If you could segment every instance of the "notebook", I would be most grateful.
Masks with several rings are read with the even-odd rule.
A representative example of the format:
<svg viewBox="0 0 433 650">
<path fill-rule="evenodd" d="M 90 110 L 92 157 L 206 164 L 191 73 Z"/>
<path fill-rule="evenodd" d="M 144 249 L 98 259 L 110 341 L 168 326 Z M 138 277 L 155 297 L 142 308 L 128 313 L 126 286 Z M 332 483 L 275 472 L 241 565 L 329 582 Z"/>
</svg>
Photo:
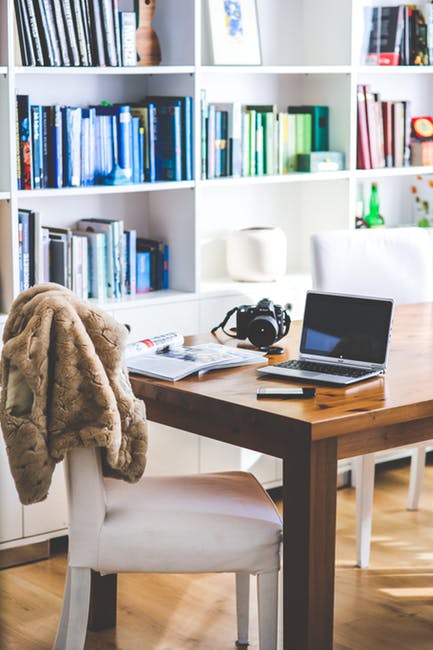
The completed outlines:
<svg viewBox="0 0 433 650">
<path fill-rule="evenodd" d="M 340 385 L 346 385 L 376 376 L 384 372 L 387 364 L 394 305 L 393 299 L 309 291 L 307 293 L 302 329 L 299 358 L 258 368 L 257 372 L 262 375 L 272 375 L 284 378 L 321 383 Z"/>
</svg>

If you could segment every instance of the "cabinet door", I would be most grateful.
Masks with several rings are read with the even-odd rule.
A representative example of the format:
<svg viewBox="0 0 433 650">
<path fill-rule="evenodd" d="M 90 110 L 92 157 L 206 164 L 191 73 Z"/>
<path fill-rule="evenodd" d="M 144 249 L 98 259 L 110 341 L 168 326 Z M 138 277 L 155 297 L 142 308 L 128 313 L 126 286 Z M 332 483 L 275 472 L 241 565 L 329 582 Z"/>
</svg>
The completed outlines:
<svg viewBox="0 0 433 650">
<path fill-rule="evenodd" d="M 22 506 L 20 502 L 10 470 L 3 438 L 0 430 L 0 542 L 4 542 L 10 540 L 22 537 Z"/>
<path fill-rule="evenodd" d="M 64 530 L 68 527 L 68 519 L 66 489 L 64 469 L 64 463 L 62 462 L 56 466 L 52 479 L 51 487 L 47 499 L 39 503 L 23 507 L 24 513 L 23 519 L 24 523 L 24 537 L 29 537 L 35 535 Z"/>
<path fill-rule="evenodd" d="M 182 334 L 192 334 L 198 332 L 198 305 L 196 300 L 169 303 L 160 305 L 151 304 L 138 308 L 116 309 L 113 313 L 114 317 L 120 322 L 129 326 L 131 331 L 130 336 L 131 341 L 147 338 L 166 332 L 172 331 L 176 331 Z"/>
</svg>

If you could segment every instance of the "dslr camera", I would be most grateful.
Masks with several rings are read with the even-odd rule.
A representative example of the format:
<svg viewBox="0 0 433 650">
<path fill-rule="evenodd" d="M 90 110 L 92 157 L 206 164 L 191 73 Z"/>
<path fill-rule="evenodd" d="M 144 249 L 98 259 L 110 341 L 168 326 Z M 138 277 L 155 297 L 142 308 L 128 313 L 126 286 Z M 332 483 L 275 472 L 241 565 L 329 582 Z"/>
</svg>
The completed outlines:
<svg viewBox="0 0 433 650">
<path fill-rule="evenodd" d="M 283 309 L 280 305 L 274 305 L 272 301 L 266 298 L 262 298 L 255 306 L 251 305 L 244 305 L 234 308 L 228 312 L 222 322 L 211 330 L 214 334 L 220 327 L 226 335 L 243 340 L 248 339 L 255 346 L 262 349 L 268 348 L 288 333 L 290 325 L 290 317 L 287 309 Z M 225 329 L 226 324 L 236 312 L 236 327 L 229 330 Z"/>
<path fill-rule="evenodd" d="M 259 301 L 256 306 L 248 305 L 243 305 L 238 308 L 236 316 L 236 338 L 244 340 L 248 338 L 254 346 L 261 348 L 268 347 L 282 338 L 288 331 L 290 320 L 287 311 L 283 310 L 281 306 L 273 304 L 271 300 L 264 298 Z"/>
</svg>

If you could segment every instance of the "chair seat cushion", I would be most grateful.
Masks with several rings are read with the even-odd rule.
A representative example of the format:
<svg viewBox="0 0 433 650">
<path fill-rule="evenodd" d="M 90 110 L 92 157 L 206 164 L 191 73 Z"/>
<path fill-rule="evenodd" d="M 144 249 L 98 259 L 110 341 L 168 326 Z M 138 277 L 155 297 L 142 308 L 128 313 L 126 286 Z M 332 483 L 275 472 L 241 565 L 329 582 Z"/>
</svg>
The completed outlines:
<svg viewBox="0 0 433 650">
<path fill-rule="evenodd" d="M 107 504 L 106 515 L 100 534 L 98 566 L 93 568 L 100 571 L 135 572 L 241 572 L 258 573 L 274 571 L 279 568 L 279 550 L 281 539 L 282 523 L 276 507 L 264 489 L 251 474 L 244 472 L 224 472 L 183 476 L 144 477 L 136 484 L 132 485 L 109 479 L 105 479 Z"/>
</svg>

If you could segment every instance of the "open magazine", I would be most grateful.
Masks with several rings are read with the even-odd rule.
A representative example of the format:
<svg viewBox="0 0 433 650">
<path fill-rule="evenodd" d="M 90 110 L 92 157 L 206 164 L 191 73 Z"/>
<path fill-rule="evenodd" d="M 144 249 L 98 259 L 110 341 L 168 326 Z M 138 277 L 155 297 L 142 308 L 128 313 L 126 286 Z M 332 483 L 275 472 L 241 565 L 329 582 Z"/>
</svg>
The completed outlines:
<svg viewBox="0 0 433 650">
<path fill-rule="evenodd" d="M 126 362 L 129 371 L 155 378 L 170 381 L 176 381 L 194 373 L 229 367 L 238 366 L 263 362 L 265 353 L 257 351 L 235 348 L 216 343 L 209 343 L 190 346 L 179 344 L 172 344 L 166 345 L 152 355 L 145 349 L 134 356 L 129 352 L 126 356 Z"/>
</svg>

